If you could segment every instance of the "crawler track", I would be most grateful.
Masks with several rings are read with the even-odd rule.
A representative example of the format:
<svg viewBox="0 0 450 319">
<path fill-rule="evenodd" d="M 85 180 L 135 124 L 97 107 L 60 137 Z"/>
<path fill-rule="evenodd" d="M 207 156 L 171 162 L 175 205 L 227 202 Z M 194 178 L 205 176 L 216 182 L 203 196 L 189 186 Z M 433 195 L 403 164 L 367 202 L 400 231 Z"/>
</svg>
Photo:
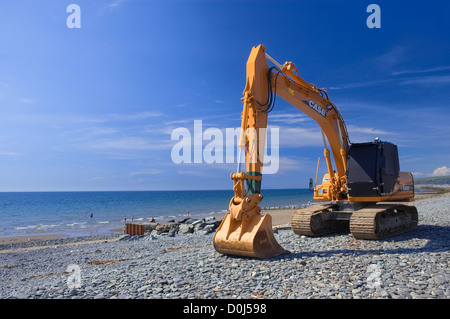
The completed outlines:
<svg viewBox="0 0 450 319">
<path fill-rule="evenodd" d="M 338 209 L 338 205 L 334 204 L 329 204 L 327 205 L 315 205 L 301 209 L 295 211 L 291 218 L 291 225 L 293 232 L 299 235 L 314 236 L 320 236 L 348 229 L 348 221 L 342 220 L 331 220 L 328 218 L 329 214 Z"/>
<path fill-rule="evenodd" d="M 293 232 L 299 235 L 314 236 L 320 236 L 350 229 L 351 234 L 358 239 L 365 239 L 374 240 L 381 239 L 402 234 L 417 229 L 418 217 L 417 209 L 413 206 L 397 204 L 369 204 L 364 208 L 351 211 L 339 211 L 339 206 L 336 204 L 323 204 L 321 205 L 315 205 L 295 211 L 291 219 L 291 225 Z"/>
<path fill-rule="evenodd" d="M 416 207 L 396 204 L 388 205 L 375 205 L 353 212 L 350 222 L 350 231 L 353 236 L 358 239 L 373 239 L 371 240 L 381 239 L 402 234 L 416 229 L 418 222 L 418 215 Z"/>
</svg>

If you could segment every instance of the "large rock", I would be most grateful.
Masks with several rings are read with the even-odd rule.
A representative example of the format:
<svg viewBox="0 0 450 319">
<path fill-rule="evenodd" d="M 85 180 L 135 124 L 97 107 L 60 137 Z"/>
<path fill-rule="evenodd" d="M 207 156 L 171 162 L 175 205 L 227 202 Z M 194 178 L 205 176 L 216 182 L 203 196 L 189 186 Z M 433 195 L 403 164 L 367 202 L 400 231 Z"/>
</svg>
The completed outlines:
<svg viewBox="0 0 450 319">
<path fill-rule="evenodd" d="M 140 223 L 144 229 L 144 236 L 160 236 L 165 236 L 174 237 L 177 233 L 184 234 L 196 233 L 201 234 L 206 234 L 214 232 L 217 229 L 221 222 L 221 220 L 218 220 L 213 217 L 208 217 L 206 218 L 201 218 L 197 219 L 189 218 L 184 219 L 178 222 L 172 221 L 160 223 Z"/>
<path fill-rule="evenodd" d="M 218 220 L 214 217 L 210 217 L 205 220 L 205 223 L 208 225 L 214 225 L 215 228 L 219 227 L 222 221 L 223 220 Z"/>
<path fill-rule="evenodd" d="M 130 239 L 132 237 L 128 234 L 124 234 L 124 235 L 119 236 L 118 241 L 121 241 Z"/>
<path fill-rule="evenodd" d="M 180 224 L 179 228 L 178 229 L 178 233 L 183 234 L 193 233 L 194 231 L 194 226 L 191 224 Z"/>
<path fill-rule="evenodd" d="M 200 220 L 200 222 L 193 224 L 194 226 L 194 231 L 196 232 L 203 229 L 207 224 L 202 220 Z"/>
<path fill-rule="evenodd" d="M 155 229 L 157 231 L 164 232 L 168 232 L 172 229 L 170 228 L 178 228 L 178 225 L 180 224 L 173 222 L 169 222 L 165 223 L 158 223 Z"/>
<path fill-rule="evenodd" d="M 158 224 L 154 222 L 151 222 L 147 223 L 142 223 L 144 232 L 144 234 L 148 234 L 152 232 L 154 230 L 155 230 Z"/>
<path fill-rule="evenodd" d="M 215 224 L 206 224 L 203 228 L 203 230 L 207 232 L 207 233 L 211 233 L 214 232 L 217 227 L 216 228 Z"/>
</svg>

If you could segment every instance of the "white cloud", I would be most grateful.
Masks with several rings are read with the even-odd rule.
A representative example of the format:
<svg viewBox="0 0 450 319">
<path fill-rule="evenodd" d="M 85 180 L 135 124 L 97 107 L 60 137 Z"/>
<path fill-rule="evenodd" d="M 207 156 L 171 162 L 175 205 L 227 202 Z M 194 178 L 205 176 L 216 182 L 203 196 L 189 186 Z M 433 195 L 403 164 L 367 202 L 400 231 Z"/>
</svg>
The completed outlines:
<svg viewBox="0 0 450 319">
<path fill-rule="evenodd" d="M 433 171 L 432 176 L 445 176 L 450 175 L 450 168 L 447 167 L 447 166 L 443 166 L 438 168 Z"/>
<path fill-rule="evenodd" d="M 322 134 L 319 127 L 317 125 L 315 128 L 311 128 L 295 127 L 296 128 L 281 127 L 279 135 L 281 147 L 291 147 L 314 146 L 318 146 L 323 145 Z"/>
<path fill-rule="evenodd" d="M 133 172 L 130 173 L 131 176 L 148 175 L 156 175 L 164 173 L 166 171 L 159 169 L 144 169 L 144 170 Z"/>
<path fill-rule="evenodd" d="M 387 69 L 389 69 L 395 66 L 403 61 L 407 55 L 408 48 L 406 46 L 402 45 L 398 45 L 393 48 L 387 52 L 376 58 L 375 60 L 379 67 Z"/>
<path fill-rule="evenodd" d="M 413 78 L 404 80 L 399 83 L 399 84 L 404 85 L 409 85 L 414 84 L 421 85 L 426 85 L 445 84 L 450 83 L 450 76 L 448 75 L 437 75 L 435 76 L 429 76 Z"/>
<path fill-rule="evenodd" d="M 369 81 L 365 81 L 349 83 L 341 84 L 336 85 L 328 87 L 329 90 L 338 90 L 351 89 L 369 87 L 385 84 L 391 82 L 395 81 L 398 79 L 394 79 L 390 78 L 391 79 L 386 79 Z"/>
<path fill-rule="evenodd" d="M 135 113 L 131 114 L 115 114 L 117 113 L 109 114 L 104 114 L 98 117 L 94 118 L 78 118 L 78 122 L 94 123 L 117 122 L 133 121 L 140 120 L 146 120 L 152 118 L 163 116 L 163 114 L 159 112 L 144 111 L 146 112 Z"/>
<path fill-rule="evenodd" d="M 0 156 L 17 156 L 22 155 L 22 153 L 14 152 L 0 152 Z"/>
<path fill-rule="evenodd" d="M 33 98 L 29 98 L 23 97 L 19 99 L 20 102 L 26 104 L 30 105 L 35 104 L 36 100 Z"/>
<path fill-rule="evenodd" d="M 374 128 L 366 127 L 360 127 L 352 125 L 348 125 L 347 128 L 350 136 L 351 133 L 361 133 L 375 135 L 373 134 L 388 135 L 390 134 L 389 132 Z"/>
<path fill-rule="evenodd" d="M 100 141 L 92 145 L 91 144 L 92 148 L 99 149 L 110 149 L 126 151 L 134 151 L 157 150 L 163 150 L 168 149 L 172 147 L 172 141 L 155 143 L 156 142 L 149 139 L 134 137 L 126 138 L 120 138 Z"/>
<path fill-rule="evenodd" d="M 442 71 L 450 70 L 450 66 L 437 66 L 439 67 L 434 67 L 423 69 L 411 69 L 407 70 L 395 71 L 391 72 L 392 75 L 412 74 L 422 73 L 426 73 Z"/>
<path fill-rule="evenodd" d="M 340 90 L 361 88 L 372 87 L 392 83 L 400 85 L 433 85 L 446 84 L 450 83 L 450 75 L 428 75 L 426 76 L 415 76 L 409 77 L 407 76 L 399 78 L 390 78 L 378 80 L 357 82 L 340 84 L 334 85 L 328 87 L 329 90 Z"/>
<path fill-rule="evenodd" d="M 214 176 L 215 177 L 217 177 L 209 172 L 204 171 L 203 169 L 198 169 L 200 170 L 176 170 L 177 174 L 192 176 L 197 177 L 204 177 L 202 178 L 210 177 L 210 178 Z"/>
<path fill-rule="evenodd" d="M 113 9 L 119 6 L 121 6 L 119 5 L 127 0 L 116 0 L 112 1 L 111 3 L 109 3 L 107 7 L 110 9 Z"/>
<path fill-rule="evenodd" d="M 282 114 L 276 114 L 270 115 L 269 119 L 268 121 L 272 123 L 272 122 L 276 123 L 291 124 L 303 122 L 309 120 L 309 116 L 308 118 L 304 113 L 299 112 L 295 114 L 290 114 L 286 113 Z"/>
<path fill-rule="evenodd" d="M 300 171 L 307 167 L 309 163 L 305 163 L 305 161 L 303 160 L 294 159 L 286 157 L 280 157 L 279 162 L 280 162 L 279 167 L 280 167 L 279 172 L 280 173 L 289 173 L 297 171 Z"/>
</svg>

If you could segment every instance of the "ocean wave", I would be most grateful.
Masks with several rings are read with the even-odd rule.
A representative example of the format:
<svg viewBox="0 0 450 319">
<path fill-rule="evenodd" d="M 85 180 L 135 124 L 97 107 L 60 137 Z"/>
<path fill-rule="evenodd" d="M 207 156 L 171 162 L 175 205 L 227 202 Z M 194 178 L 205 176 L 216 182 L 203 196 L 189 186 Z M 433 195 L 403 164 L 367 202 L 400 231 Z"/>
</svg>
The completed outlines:
<svg viewBox="0 0 450 319">
<path fill-rule="evenodd" d="M 87 222 L 76 222 L 72 223 L 66 224 L 66 226 L 75 226 L 87 224 Z"/>
<path fill-rule="evenodd" d="M 28 226 L 21 226 L 13 227 L 13 229 L 18 230 L 20 230 L 33 229 L 38 227 L 38 225 L 30 225 Z"/>
<path fill-rule="evenodd" d="M 13 227 L 13 229 L 18 230 L 25 230 L 36 229 L 40 230 L 57 227 L 59 226 L 56 224 L 38 224 L 36 225 L 19 226 Z"/>
</svg>

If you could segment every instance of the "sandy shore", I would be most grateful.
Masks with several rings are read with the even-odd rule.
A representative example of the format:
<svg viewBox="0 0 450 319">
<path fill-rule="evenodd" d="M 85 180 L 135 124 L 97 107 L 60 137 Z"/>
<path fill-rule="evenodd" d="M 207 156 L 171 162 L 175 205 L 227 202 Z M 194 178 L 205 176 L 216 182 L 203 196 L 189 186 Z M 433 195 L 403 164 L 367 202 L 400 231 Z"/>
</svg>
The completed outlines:
<svg viewBox="0 0 450 319">
<path fill-rule="evenodd" d="M 0 237 L 0 245 L 4 245 L 20 243 L 26 243 L 34 241 L 44 241 L 58 239 L 65 237 L 67 237 L 67 235 L 63 234 L 44 234 L 42 235 L 27 235 L 11 237 Z"/>
</svg>

